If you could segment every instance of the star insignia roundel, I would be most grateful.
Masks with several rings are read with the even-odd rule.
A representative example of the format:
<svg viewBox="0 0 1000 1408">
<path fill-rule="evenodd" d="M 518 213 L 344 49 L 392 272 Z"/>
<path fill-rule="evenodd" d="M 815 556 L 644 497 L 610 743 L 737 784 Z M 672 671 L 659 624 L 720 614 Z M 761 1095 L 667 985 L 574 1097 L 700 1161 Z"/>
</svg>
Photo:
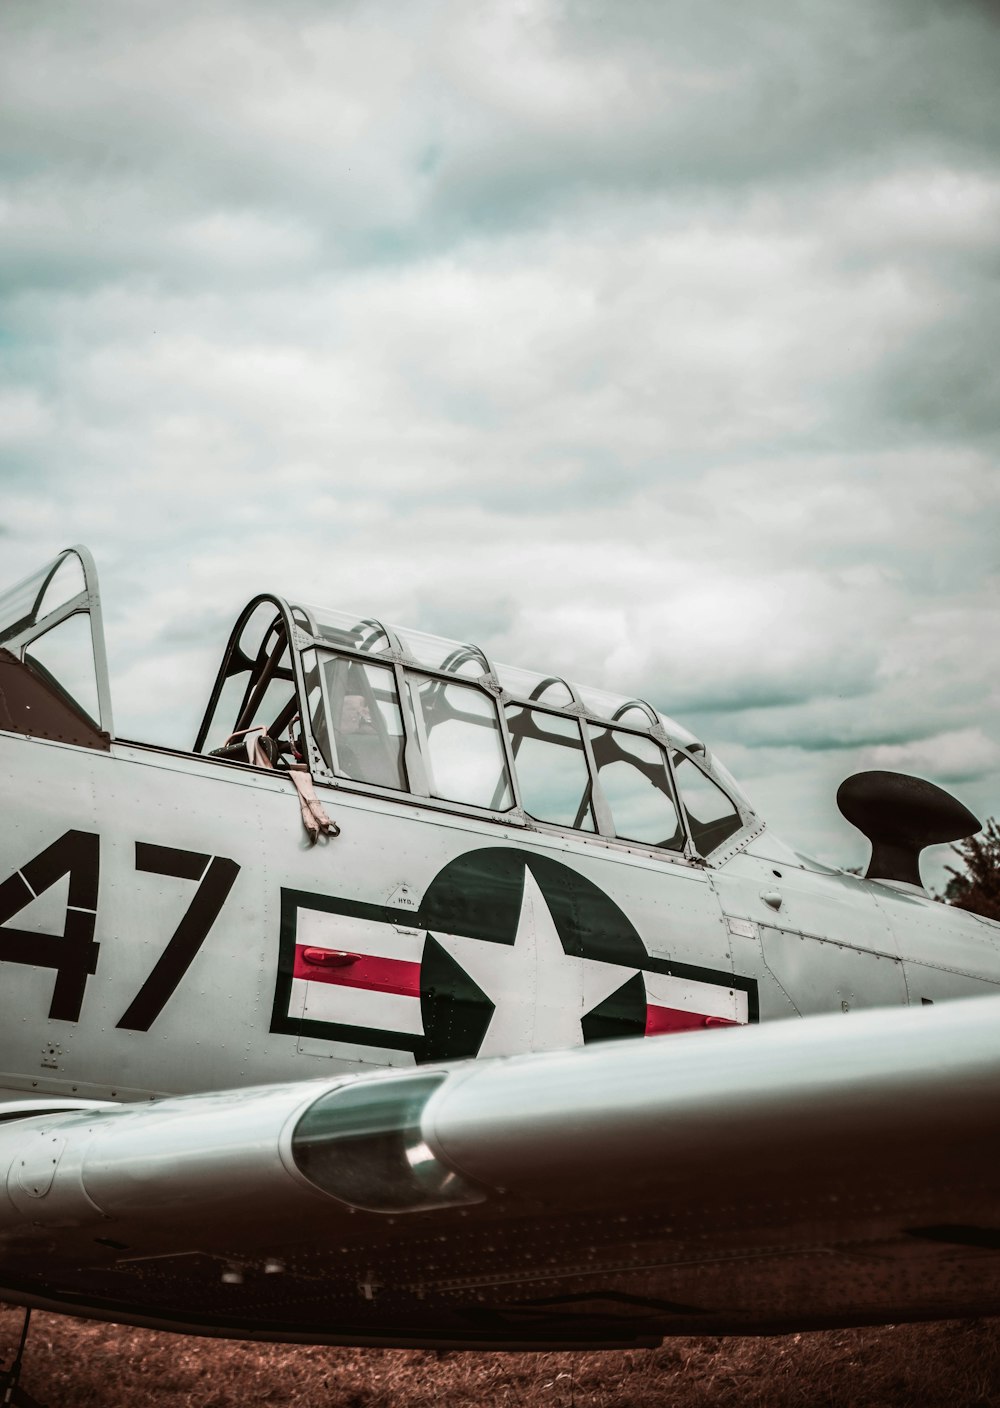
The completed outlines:
<svg viewBox="0 0 1000 1408">
<path fill-rule="evenodd" d="M 416 917 L 416 925 L 426 932 L 420 975 L 420 1001 L 423 1037 L 414 1044 L 417 1062 L 571 1047 L 602 1038 L 643 1035 L 648 1005 L 641 971 L 648 954 L 632 923 L 605 893 L 576 871 L 552 859 L 507 848 L 485 848 L 459 856 L 434 877 Z"/>
<path fill-rule="evenodd" d="M 629 918 L 598 886 L 567 864 L 513 847 L 486 847 L 457 856 L 434 877 L 417 911 L 353 898 L 282 889 L 281 928 L 271 1031 L 297 1036 L 300 1050 L 352 1060 L 405 1064 L 564 1049 L 607 1038 L 648 1036 L 757 1019 L 755 980 L 650 955 Z"/>
</svg>

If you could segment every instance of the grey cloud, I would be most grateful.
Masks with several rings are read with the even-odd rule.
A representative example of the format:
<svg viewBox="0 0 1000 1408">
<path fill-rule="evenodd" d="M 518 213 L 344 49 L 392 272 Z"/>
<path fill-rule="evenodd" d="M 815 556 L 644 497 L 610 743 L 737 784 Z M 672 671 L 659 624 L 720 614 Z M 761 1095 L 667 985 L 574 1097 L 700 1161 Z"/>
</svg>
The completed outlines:
<svg viewBox="0 0 1000 1408">
<path fill-rule="evenodd" d="M 967 728 L 920 738 L 898 745 L 879 746 L 871 749 L 868 761 L 875 767 L 914 772 L 945 782 L 969 782 L 977 779 L 1000 763 L 1000 745 L 978 728 Z"/>
<path fill-rule="evenodd" d="M 531 220 L 569 196 L 657 189 L 669 192 L 744 190 L 762 182 L 811 182 L 843 163 L 859 168 L 963 151 L 993 161 L 1000 116 L 983 112 L 1000 42 L 996 29 L 974 15 L 947 15 L 937 6 L 838 6 L 814 4 L 734 12 L 731 6 L 618 6 L 613 12 L 587 5 L 558 8 L 549 39 L 563 66 L 553 65 L 553 86 L 578 78 L 589 94 L 572 112 L 501 89 L 480 102 L 476 144 L 447 149 L 436 167 L 433 200 L 479 225 L 495 227 L 507 216 Z"/>
<path fill-rule="evenodd" d="M 870 697 L 857 704 L 854 700 L 839 700 L 835 710 L 825 706 L 811 711 L 808 700 L 793 701 L 791 708 L 779 704 L 760 713 L 761 706 L 750 703 L 747 713 L 734 719 L 730 710 L 722 721 L 709 710 L 704 716 L 706 731 L 748 747 L 793 747 L 808 753 L 835 753 L 859 749 L 902 748 L 927 736 L 927 714 L 915 711 L 910 717 L 878 717 L 872 706 L 878 702 Z M 816 697 L 821 705 L 827 702 L 828 696 L 822 694 Z"/>
<path fill-rule="evenodd" d="M 874 390 L 880 410 L 911 431 L 952 439 L 959 437 L 978 440 L 1000 434 L 1000 374 L 995 353 L 996 331 L 1000 324 L 1000 294 L 985 283 L 974 304 L 922 336 L 915 346 L 902 350 L 886 364 Z"/>
<path fill-rule="evenodd" d="M 0 279 L 0 462 L 12 579 L 74 537 L 91 541 L 103 573 L 119 716 L 127 731 L 186 742 L 236 611 L 259 589 L 367 611 L 488 646 L 498 658 L 655 700 L 745 770 L 778 829 L 814 848 L 842 845 L 832 801 L 837 781 L 879 747 L 903 749 L 948 736 L 952 768 L 981 767 L 976 803 L 997 811 L 995 574 L 1000 502 L 992 435 L 998 165 L 997 26 L 976 4 L 570 3 L 263 4 L 57 6 L 12 0 L 0 19 Z"/>
<path fill-rule="evenodd" d="M 519 9 L 428 4 L 402 14 L 397 7 L 172 6 L 169 14 L 107 3 L 74 20 L 64 7 L 9 6 L 0 110 L 0 155 L 22 204 L 39 203 L 38 219 L 6 236 L 21 278 L 100 281 L 114 267 L 153 271 L 175 266 L 188 277 L 226 281 L 225 258 L 184 244 L 197 236 L 198 214 L 224 210 L 251 215 L 276 231 L 306 220 L 308 239 L 286 229 L 291 262 L 397 260 L 478 233 L 547 220 L 562 206 L 634 193 L 700 191 L 717 206 L 729 190 L 791 180 L 812 184 L 824 170 L 961 152 L 992 162 L 1000 135 L 1000 112 L 989 102 L 1000 44 L 997 28 L 972 9 L 944 11 L 935 5 L 773 6 L 735 13 L 730 5 L 615 6 L 537 4 Z M 56 203 L 61 199 L 73 229 L 59 236 Z M 71 238 L 83 223 L 92 233 L 87 249 Z M 55 159 L 62 172 L 57 191 L 45 177 Z"/>
</svg>

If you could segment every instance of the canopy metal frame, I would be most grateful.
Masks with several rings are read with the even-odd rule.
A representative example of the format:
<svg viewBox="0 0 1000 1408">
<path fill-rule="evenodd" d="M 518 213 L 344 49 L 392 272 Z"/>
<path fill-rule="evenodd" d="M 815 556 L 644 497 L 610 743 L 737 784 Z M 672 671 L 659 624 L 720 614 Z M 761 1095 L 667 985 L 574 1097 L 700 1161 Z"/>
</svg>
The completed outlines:
<svg viewBox="0 0 1000 1408">
<path fill-rule="evenodd" d="M 517 774 L 516 753 L 506 717 L 506 706 L 515 705 L 577 722 L 590 780 L 589 797 L 599 838 L 702 864 L 673 773 L 671 750 L 678 749 L 731 800 L 739 815 L 742 829 L 726 842 L 727 853 L 761 829 L 755 814 L 712 774 L 711 759 L 700 743 L 691 744 L 684 730 L 674 739 L 664 719 L 645 699 L 623 699 L 610 718 L 589 709 L 578 687 L 557 674 L 541 678 L 528 695 L 513 694 L 500 685 L 498 669 L 485 651 L 475 644 L 455 642 L 437 667 L 416 660 L 404 646 L 405 634 L 376 618 L 359 618 L 355 629 L 369 632 L 364 638 L 349 639 L 355 632 L 323 627 L 319 610 L 267 594 L 254 598 L 242 612 L 231 634 L 195 744 L 195 752 L 203 751 L 226 681 L 241 670 L 250 671 L 236 727 L 248 728 L 271 679 L 280 671 L 294 690 L 295 708 L 286 707 L 284 725 L 299 712 L 309 767 L 318 782 L 398 801 L 411 795 L 423 806 L 558 833 L 575 830 L 529 817 L 524 807 Z M 321 668 L 318 672 L 326 734 L 335 757 L 328 761 L 314 736 L 313 723 L 307 703 L 305 653 L 312 652 L 317 665 L 331 656 L 392 668 L 403 725 L 403 759 L 408 781 L 408 793 L 347 778 L 337 772 L 331 704 Z M 478 689 L 493 700 L 513 806 L 504 811 L 433 796 L 425 762 L 428 753 L 421 712 L 413 707 L 408 684 L 414 676 Z M 617 836 L 610 806 L 602 788 L 590 734 L 591 726 L 609 728 L 654 741 L 660 753 L 668 790 L 679 819 L 684 841 L 683 852 L 669 851 Z M 241 635 L 252 614 L 263 603 L 273 604 L 275 615 L 262 637 L 253 661 L 240 649 Z M 559 703 L 540 697 L 554 685 L 563 685 L 571 702 Z M 457 671 L 471 660 L 483 665 L 479 677 Z M 643 725 L 625 716 L 638 711 L 649 721 Z M 275 629 L 278 636 L 269 651 L 263 649 Z M 281 663 L 286 646 L 289 654 L 288 666 Z"/>
<path fill-rule="evenodd" d="M 88 618 L 95 675 L 100 728 L 113 739 L 114 733 L 109 674 L 97 568 L 90 551 L 81 543 L 62 550 L 46 570 L 31 575 L 40 581 L 29 608 L 16 619 L 5 624 L 0 620 L 0 645 L 23 661 L 27 648 L 74 615 L 83 615 Z M 75 557 L 81 569 L 84 587 L 49 611 L 44 610 L 45 596 L 56 575 L 68 560 Z M 20 591 L 33 577 L 28 577 L 4 594 L 4 601 L 16 600 Z"/>
</svg>

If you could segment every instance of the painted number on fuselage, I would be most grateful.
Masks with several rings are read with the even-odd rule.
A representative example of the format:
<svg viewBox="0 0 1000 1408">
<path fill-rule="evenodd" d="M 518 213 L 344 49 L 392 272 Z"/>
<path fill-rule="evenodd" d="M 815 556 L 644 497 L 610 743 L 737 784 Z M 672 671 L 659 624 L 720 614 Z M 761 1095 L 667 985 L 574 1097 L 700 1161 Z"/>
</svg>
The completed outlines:
<svg viewBox="0 0 1000 1408">
<path fill-rule="evenodd" d="M 137 995 L 117 1024 L 118 1028 L 147 1031 L 174 992 L 201 947 L 229 894 L 240 868 L 233 860 L 146 843 L 136 842 L 136 870 L 183 879 L 200 881 L 194 897 L 163 952 Z"/>
<path fill-rule="evenodd" d="M 48 1017 L 78 1023 L 88 978 L 96 973 L 100 945 L 94 938 L 98 904 L 100 869 L 100 839 L 98 834 L 71 829 L 0 884 L 0 961 L 57 970 Z M 212 928 L 241 867 L 232 860 L 141 842 L 136 843 L 136 871 L 199 882 L 191 903 L 146 980 L 116 1027 L 147 1032 L 175 991 Z M 7 922 L 68 874 L 69 882 L 66 914 L 62 934 L 44 934 L 11 926 Z"/>
<path fill-rule="evenodd" d="M 56 969 L 56 977 L 48 1017 L 77 1023 L 88 977 L 96 972 L 99 946 L 94 940 L 99 879 L 99 837 L 93 833 L 69 830 L 0 885 L 0 926 L 69 873 L 69 890 L 63 934 L 57 935 L 40 934 L 14 927 L 0 929 L 0 961 Z"/>
</svg>

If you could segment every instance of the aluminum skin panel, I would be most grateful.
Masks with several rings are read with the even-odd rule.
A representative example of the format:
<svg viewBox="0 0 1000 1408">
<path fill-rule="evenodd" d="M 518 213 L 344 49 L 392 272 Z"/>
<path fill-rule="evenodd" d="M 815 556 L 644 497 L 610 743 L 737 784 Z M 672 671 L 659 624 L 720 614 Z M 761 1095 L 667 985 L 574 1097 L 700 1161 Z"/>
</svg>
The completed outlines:
<svg viewBox="0 0 1000 1408">
<path fill-rule="evenodd" d="M 783 990 L 792 996 L 798 1012 L 804 1016 L 826 1012 L 838 1008 L 845 1013 L 866 1007 L 899 1006 L 907 1002 L 907 990 L 901 960 L 846 945 L 768 926 L 760 925 L 760 937 L 764 962 Z"/>
<path fill-rule="evenodd" d="M 907 993 L 894 934 L 871 893 L 871 887 L 856 876 L 809 870 L 802 866 L 739 855 L 711 876 L 732 936 L 736 963 L 746 969 L 756 962 L 760 971 L 761 1019 L 848 1010 L 858 1006 L 906 1004 Z"/>
<path fill-rule="evenodd" d="M 937 1002 L 1000 991 L 1000 925 L 979 916 L 949 907 L 947 927 L 938 921 L 939 906 L 929 907 L 922 895 L 882 884 L 873 884 L 872 889 L 878 906 L 895 935 L 904 966 L 911 1002 Z"/>
</svg>

